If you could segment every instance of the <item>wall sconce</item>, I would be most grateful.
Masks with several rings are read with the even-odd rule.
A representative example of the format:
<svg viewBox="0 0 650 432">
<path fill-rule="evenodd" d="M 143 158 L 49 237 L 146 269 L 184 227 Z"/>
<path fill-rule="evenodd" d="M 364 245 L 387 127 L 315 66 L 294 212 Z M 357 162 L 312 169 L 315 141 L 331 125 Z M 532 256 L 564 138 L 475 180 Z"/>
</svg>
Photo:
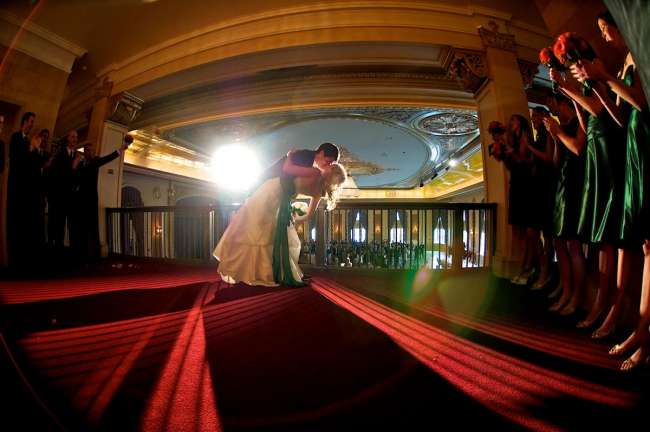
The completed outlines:
<svg viewBox="0 0 650 432">
<path fill-rule="evenodd" d="M 162 234 L 163 230 L 164 229 L 160 226 L 156 226 L 154 229 L 154 235 L 156 236 L 160 236 Z"/>
</svg>

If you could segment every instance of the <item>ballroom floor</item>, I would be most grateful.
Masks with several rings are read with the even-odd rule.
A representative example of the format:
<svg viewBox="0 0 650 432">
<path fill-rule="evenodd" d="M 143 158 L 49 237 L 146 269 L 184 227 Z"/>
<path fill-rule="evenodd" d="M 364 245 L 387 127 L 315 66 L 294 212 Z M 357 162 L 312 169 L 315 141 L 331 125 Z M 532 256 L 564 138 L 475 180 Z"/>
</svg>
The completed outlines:
<svg viewBox="0 0 650 432">
<path fill-rule="evenodd" d="M 112 261 L 98 268 L 40 279 L 0 281 L 0 326 L 6 347 L 0 359 L 6 414 L 20 421 L 17 429 L 4 425 L 1 430 L 172 430 L 281 431 L 340 430 L 342 426 L 386 430 L 414 430 L 415 426 L 452 424 L 455 430 L 478 424 L 489 429 L 577 430 L 589 427 L 621 429 L 647 416 L 650 376 L 645 372 L 623 375 L 616 370 L 620 360 L 607 356 L 608 346 L 615 341 L 595 342 L 573 327 L 577 319 L 551 316 L 544 311 L 549 304 L 544 293 L 533 293 L 478 272 L 453 276 L 443 274 L 315 270 L 311 288 L 292 289 L 228 286 L 219 282 L 214 268 L 135 261 Z"/>
</svg>

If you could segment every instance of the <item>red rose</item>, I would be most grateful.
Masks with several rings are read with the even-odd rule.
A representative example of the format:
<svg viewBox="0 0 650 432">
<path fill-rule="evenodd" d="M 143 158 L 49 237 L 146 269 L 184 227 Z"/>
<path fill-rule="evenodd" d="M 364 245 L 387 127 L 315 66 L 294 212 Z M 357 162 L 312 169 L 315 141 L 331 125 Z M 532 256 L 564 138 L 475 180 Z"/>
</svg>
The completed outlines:
<svg viewBox="0 0 650 432">
<path fill-rule="evenodd" d="M 539 56 L 540 63 L 547 65 L 548 65 L 552 62 L 552 58 L 553 54 L 550 48 L 546 47 L 547 48 L 544 48 L 540 51 Z"/>
<path fill-rule="evenodd" d="M 553 53 L 560 63 L 565 64 L 567 59 L 566 58 L 567 47 L 566 40 L 562 39 L 559 37 L 556 41 L 553 46 Z"/>
<path fill-rule="evenodd" d="M 541 64 L 542 64 L 549 69 L 554 69 L 559 71 L 563 71 L 566 69 L 562 63 L 557 59 L 553 51 L 553 47 L 548 47 L 542 49 L 539 54 L 539 59 Z"/>
<path fill-rule="evenodd" d="M 595 54 L 592 48 L 587 41 L 576 34 L 569 32 L 565 32 L 557 37 L 556 41 L 553 46 L 553 52 L 558 61 L 564 65 L 571 64 L 583 59 L 591 61 L 595 58 Z"/>
</svg>

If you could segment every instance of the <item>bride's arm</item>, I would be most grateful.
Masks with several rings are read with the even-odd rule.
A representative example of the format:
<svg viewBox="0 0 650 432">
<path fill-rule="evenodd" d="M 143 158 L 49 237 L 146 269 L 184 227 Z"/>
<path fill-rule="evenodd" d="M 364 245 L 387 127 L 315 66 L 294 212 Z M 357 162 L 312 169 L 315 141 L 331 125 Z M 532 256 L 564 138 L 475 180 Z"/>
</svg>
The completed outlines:
<svg viewBox="0 0 650 432">
<path fill-rule="evenodd" d="M 284 174 L 296 177 L 315 177 L 320 175 L 320 170 L 316 168 L 312 167 L 308 167 L 296 165 L 293 161 L 292 156 L 293 151 L 290 151 L 287 156 L 282 169 Z"/>
<path fill-rule="evenodd" d="M 320 197 L 312 196 L 310 198 L 310 203 L 306 214 L 305 215 L 296 217 L 294 220 L 295 223 L 299 223 L 308 220 L 314 213 L 318 206 L 320 201 Z"/>
</svg>

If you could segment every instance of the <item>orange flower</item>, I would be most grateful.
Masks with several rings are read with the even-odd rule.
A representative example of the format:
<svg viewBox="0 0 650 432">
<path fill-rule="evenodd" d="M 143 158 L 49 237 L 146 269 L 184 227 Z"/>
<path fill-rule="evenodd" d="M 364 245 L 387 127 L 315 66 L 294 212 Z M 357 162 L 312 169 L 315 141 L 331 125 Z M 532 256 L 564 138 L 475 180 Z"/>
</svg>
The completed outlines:
<svg viewBox="0 0 650 432">
<path fill-rule="evenodd" d="M 553 53 L 560 63 L 565 64 L 567 61 L 568 42 L 572 33 L 562 33 L 557 39 L 553 46 Z"/>
<path fill-rule="evenodd" d="M 549 47 L 545 47 L 547 48 L 544 48 L 540 51 L 539 56 L 540 63 L 545 64 L 550 64 L 552 60 L 553 53 Z"/>
</svg>

